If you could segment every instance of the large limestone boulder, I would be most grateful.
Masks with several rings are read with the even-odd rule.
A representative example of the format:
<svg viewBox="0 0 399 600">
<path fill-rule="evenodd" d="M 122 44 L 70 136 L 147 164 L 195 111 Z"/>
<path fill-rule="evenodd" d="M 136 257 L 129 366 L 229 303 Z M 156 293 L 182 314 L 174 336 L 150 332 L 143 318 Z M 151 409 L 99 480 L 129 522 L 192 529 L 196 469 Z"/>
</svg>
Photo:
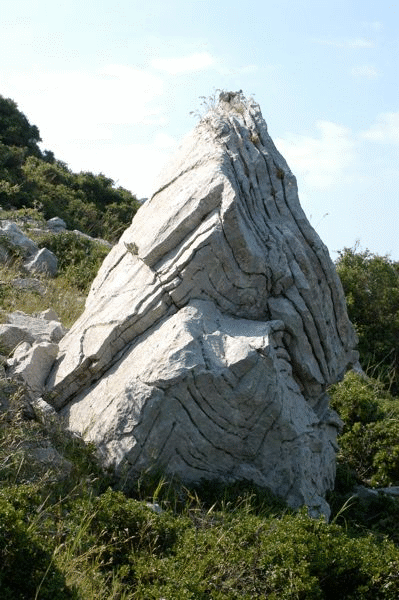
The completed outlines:
<svg viewBox="0 0 399 600">
<path fill-rule="evenodd" d="M 259 106 L 239 94 L 227 93 L 201 121 L 162 174 L 155 194 L 142 206 L 121 239 L 106 258 L 92 286 L 83 315 L 61 341 L 59 353 L 47 383 L 53 403 L 71 429 L 96 444 L 105 462 L 126 478 L 137 476 L 142 470 L 157 465 L 189 482 L 215 478 L 226 481 L 245 478 L 270 488 L 294 506 L 308 505 L 312 513 L 329 512 L 323 495 L 334 483 L 338 417 L 329 409 L 326 387 L 337 381 L 357 358 L 354 333 L 348 320 L 342 288 L 327 251 L 300 207 L 295 178 L 269 136 Z"/>
</svg>

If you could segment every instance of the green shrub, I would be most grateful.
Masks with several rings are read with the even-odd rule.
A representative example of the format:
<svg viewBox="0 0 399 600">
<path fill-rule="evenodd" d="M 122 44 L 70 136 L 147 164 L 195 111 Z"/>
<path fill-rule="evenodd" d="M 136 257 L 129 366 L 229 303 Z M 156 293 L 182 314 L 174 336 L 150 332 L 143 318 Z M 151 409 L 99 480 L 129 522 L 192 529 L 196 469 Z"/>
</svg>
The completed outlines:
<svg viewBox="0 0 399 600">
<path fill-rule="evenodd" d="M 58 272 L 72 286 L 78 289 L 83 293 L 87 293 L 93 280 L 97 274 L 98 270 L 109 251 L 108 246 L 77 235 L 72 232 L 63 232 L 61 233 L 49 233 L 39 236 L 40 245 L 49 249 L 55 254 L 58 260 Z"/>
<path fill-rule="evenodd" d="M 399 390 L 399 262 L 392 261 L 388 256 L 378 256 L 367 250 L 360 252 L 356 246 L 352 249 L 346 248 L 340 253 L 336 264 L 338 273 L 344 289 L 350 319 L 354 325 L 359 337 L 359 345 L 360 361 L 363 367 L 373 376 L 381 379 L 386 386 L 396 395 Z"/>
<path fill-rule="evenodd" d="M 379 486 L 399 485 L 399 406 L 396 399 L 386 392 L 379 381 L 364 377 L 352 372 L 348 372 L 343 381 L 330 389 L 331 405 L 340 415 L 344 422 L 343 432 L 339 439 L 340 451 L 338 457 L 339 461 L 352 469 L 358 480 L 368 484 Z"/>
<path fill-rule="evenodd" d="M 284 513 L 290 510 L 282 499 L 279 498 L 268 489 L 259 487 L 252 482 L 244 480 L 233 482 L 228 484 L 213 480 L 203 480 L 198 485 L 193 487 L 192 490 L 200 501 L 202 506 L 207 509 L 211 508 L 217 510 L 228 510 L 233 512 L 241 507 L 246 506 L 252 513 L 265 516 Z"/>
<path fill-rule="evenodd" d="M 140 205 L 136 198 L 127 190 L 120 187 L 116 188 L 113 181 L 101 174 L 95 175 L 90 172 L 75 174 L 61 161 L 56 160 L 50 163 L 33 156 L 29 156 L 22 166 L 24 178 L 23 184 L 26 196 L 23 201 L 26 206 L 33 206 L 35 202 L 40 202 L 46 219 L 56 216 L 63 218 L 67 224 L 69 229 L 77 229 L 94 237 L 100 237 L 112 242 L 116 241 L 124 229 L 129 226 L 133 217 Z"/>
<path fill-rule="evenodd" d="M 387 418 L 380 422 L 367 424 L 355 423 L 352 428 L 340 437 L 340 459 L 343 460 L 355 470 L 360 480 L 372 486 L 382 486 L 399 485 L 399 421 Z"/>
<path fill-rule="evenodd" d="M 96 543 L 105 548 L 101 556 L 107 566 L 118 567 L 128 563 L 132 556 L 138 553 L 143 553 L 151 555 L 167 555 L 176 543 L 178 534 L 184 527 L 184 519 L 178 520 L 167 512 L 157 514 L 143 503 L 127 497 L 122 492 L 109 490 L 88 503 L 84 502 L 82 506 L 77 505 L 74 511 L 77 525 L 79 524 L 82 512 L 91 513 L 86 532 L 88 545 Z"/>
<path fill-rule="evenodd" d="M 389 512 L 378 496 L 368 507 L 361 528 L 331 524 L 310 518 L 304 510 L 294 514 L 274 507 L 272 516 L 269 503 L 260 502 L 260 492 L 251 493 L 247 482 L 235 487 L 204 489 L 186 489 L 187 506 L 175 515 L 169 509 L 158 514 L 144 504 L 110 489 L 97 496 L 82 486 L 55 500 L 39 485 L 5 485 L 0 493 L 0 549 L 3 567 L 0 589 L 7 592 L 6 598 L 33 598 L 41 585 L 38 598 L 75 598 L 80 600 L 187 599 L 216 599 L 327 600 L 339 598 L 351 600 L 395 600 L 399 594 L 399 550 L 382 536 L 376 537 L 367 533 L 367 529 L 381 530 L 383 515 L 390 515 L 385 527 L 394 524 L 398 507 L 393 501 Z M 342 515 L 355 519 L 361 505 L 349 507 Z M 19 575 L 17 560 L 25 567 L 25 582 L 14 579 L 14 574 Z M 207 505 L 212 496 L 220 508 Z M 8 538 L 1 534 L 9 530 Z"/>
<path fill-rule="evenodd" d="M 73 173 L 64 162 L 56 159 L 51 151 L 41 151 L 38 144 L 41 140 L 39 130 L 35 125 L 31 125 L 26 117 L 17 107 L 14 101 L 0 96 L 0 203 L 7 208 L 14 207 L 18 209 L 40 207 L 46 219 L 56 216 L 63 218 L 70 229 L 78 229 L 95 237 L 102 237 L 112 242 L 116 241 L 122 232 L 130 223 L 140 204 L 134 195 L 124 188 L 115 186 L 113 180 L 101 174 L 97 175 L 89 172 Z"/>
<path fill-rule="evenodd" d="M 341 525 L 349 534 L 357 537 L 361 534 L 366 535 L 371 531 L 379 541 L 388 537 L 398 548 L 399 544 L 399 499 L 380 492 L 374 496 L 369 496 L 361 497 L 354 493 L 353 488 L 344 492 L 340 491 L 336 486 L 334 492 L 330 493 L 328 498 L 331 508 L 333 521 Z"/>
<path fill-rule="evenodd" d="M 339 413 L 345 424 L 346 429 L 350 428 L 356 423 L 370 423 L 382 419 L 384 415 L 381 405 L 382 398 L 388 397 L 382 385 L 376 380 L 365 378 L 352 371 L 347 373 L 343 382 L 338 383 L 330 388 L 331 406 Z"/>
<path fill-rule="evenodd" d="M 36 531 L 30 527 L 26 513 L 23 508 L 15 508 L 12 503 L 0 496 L 0 588 L 2 600 L 24 600 L 38 598 L 45 600 L 65 600 L 75 598 L 66 585 L 63 576 L 53 563 L 52 548 L 46 546 L 42 539 L 37 538 Z"/>
<path fill-rule="evenodd" d="M 327 525 L 323 520 L 317 521 L 308 517 L 304 512 L 294 515 L 286 515 L 279 519 L 265 519 L 241 511 L 230 518 L 220 514 L 212 514 L 199 526 L 186 528 L 179 539 L 175 554 L 167 557 L 140 557 L 135 561 L 136 591 L 135 598 L 183 598 L 240 599 L 267 598 L 273 600 L 316 600 L 396 598 L 399 591 L 399 579 L 397 575 L 399 555 L 393 544 L 384 540 L 378 543 L 372 537 L 350 538 L 338 525 Z"/>
</svg>

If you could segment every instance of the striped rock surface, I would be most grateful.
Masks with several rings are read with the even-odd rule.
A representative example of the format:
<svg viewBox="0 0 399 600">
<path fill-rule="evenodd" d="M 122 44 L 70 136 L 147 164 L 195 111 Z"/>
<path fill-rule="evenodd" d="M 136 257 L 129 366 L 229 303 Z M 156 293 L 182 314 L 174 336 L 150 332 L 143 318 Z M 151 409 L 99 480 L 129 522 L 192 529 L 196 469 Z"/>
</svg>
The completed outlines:
<svg viewBox="0 0 399 600">
<path fill-rule="evenodd" d="M 185 141 L 162 174 L 155 194 L 142 206 L 121 239 L 106 258 L 92 286 L 83 314 L 61 342 L 59 354 L 47 383 L 52 402 L 66 420 L 68 427 L 96 444 L 105 464 L 128 479 L 155 465 L 187 482 L 209 479 L 228 481 L 246 478 L 271 489 L 293 506 L 307 505 L 314 514 L 329 512 L 324 496 L 334 481 L 338 416 L 329 409 L 326 387 L 338 380 L 357 357 L 355 336 L 347 316 L 342 288 L 326 248 L 309 223 L 299 203 L 296 179 L 272 142 L 258 105 L 237 93 L 224 93 Z"/>
</svg>

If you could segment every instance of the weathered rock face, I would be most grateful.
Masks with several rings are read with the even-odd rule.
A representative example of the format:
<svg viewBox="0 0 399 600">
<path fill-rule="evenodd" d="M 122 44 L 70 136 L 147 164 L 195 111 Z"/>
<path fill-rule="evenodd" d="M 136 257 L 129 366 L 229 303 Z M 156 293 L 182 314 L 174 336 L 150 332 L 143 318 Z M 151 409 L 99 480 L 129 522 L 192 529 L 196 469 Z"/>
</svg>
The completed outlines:
<svg viewBox="0 0 399 600">
<path fill-rule="evenodd" d="M 358 355 L 354 351 L 355 337 L 347 316 L 342 289 L 327 250 L 307 220 L 299 204 L 295 178 L 273 144 L 258 106 L 237 94 L 225 94 L 184 143 L 164 173 L 154 196 L 139 210 L 132 224 L 104 261 L 87 300 L 85 312 L 60 343 L 60 352 L 47 384 L 54 404 L 71 428 L 96 443 L 106 463 L 129 478 L 155 464 L 187 481 L 217 478 L 225 481 L 244 478 L 269 487 L 295 507 L 305 503 L 314 511 L 329 512 L 323 495 L 333 484 L 335 472 L 335 442 L 339 419 L 329 410 L 325 387 L 338 380 Z"/>
</svg>

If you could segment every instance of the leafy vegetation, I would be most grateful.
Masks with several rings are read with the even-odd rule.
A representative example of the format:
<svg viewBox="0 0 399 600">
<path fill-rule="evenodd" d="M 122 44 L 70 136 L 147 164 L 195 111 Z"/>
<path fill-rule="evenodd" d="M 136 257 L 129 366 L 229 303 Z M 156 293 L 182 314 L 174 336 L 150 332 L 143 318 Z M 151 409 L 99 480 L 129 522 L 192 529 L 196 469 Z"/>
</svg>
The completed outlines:
<svg viewBox="0 0 399 600">
<path fill-rule="evenodd" d="M 31 428 L 39 425 L 20 420 L 15 416 L 0 428 L 0 589 L 3 597 L 13 599 L 37 598 L 110 599 L 157 599 L 161 598 L 214 599 L 270 598 L 281 599 L 395 599 L 399 593 L 399 550 L 392 541 L 366 531 L 349 532 L 342 525 L 309 518 L 305 510 L 294 513 L 268 492 L 245 483 L 228 486 L 206 484 L 190 490 L 178 484 L 144 476 L 130 496 L 107 487 L 110 479 L 100 475 L 90 452 L 82 447 L 75 453 L 74 476 L 56 480 L 51 472 L 44 474 L 33 466 L 30 470 L 17 468 L 21 455 L 12 470 L 8 466 L 8 448 L 32 437 Z M 39 436 L 57 438 L 58 448 L 62 443 L 62 434 L 43 428 Z M 25 444 L 20 450 L 32 464 L 31 446 Z"/>
<path fill-rule="evenodd" d="M 339 460 L 353 471 L 358 481 L 373 486 L 380 486 L 399 485 L 399 408 L 398 399 L 386 392 L 382 384 L 378 381 L 350 372 L 341 383 L 336 385 L 330 390 L 332 407 L 337 410 L 344 421 L 343 432 L 339 439 L 340 447 Z"/>
<path fill-rule="evenodd" d="M 88 238 L 78 236 L 72 232 L 67 231 L 60 233 L 47 233 L 36 238 L 40 245 L 50 250 L 57 256 L 58 262 L 58 272 L 65 280 L 67 284 L 76 288 L 81 292 L 88 293 L 91 283 L 109 250 L 108 246 L 100 244 Z"/>
<path fill-rule="evenodd" d="M 367 371 L 375 377 L 381 379 L 387 387 L 391 387 L 394 394 L 399 393 L 399 263 L 393 261 L 387 256 L 379 256 L 367 251 L 357 251 L 356 245 L 353 249 L 345 248 L 340 254 L 336 265 L 345 293 L 349 316 L 356 329 L 359 339 L 360 362 Z"/>
</svg>

